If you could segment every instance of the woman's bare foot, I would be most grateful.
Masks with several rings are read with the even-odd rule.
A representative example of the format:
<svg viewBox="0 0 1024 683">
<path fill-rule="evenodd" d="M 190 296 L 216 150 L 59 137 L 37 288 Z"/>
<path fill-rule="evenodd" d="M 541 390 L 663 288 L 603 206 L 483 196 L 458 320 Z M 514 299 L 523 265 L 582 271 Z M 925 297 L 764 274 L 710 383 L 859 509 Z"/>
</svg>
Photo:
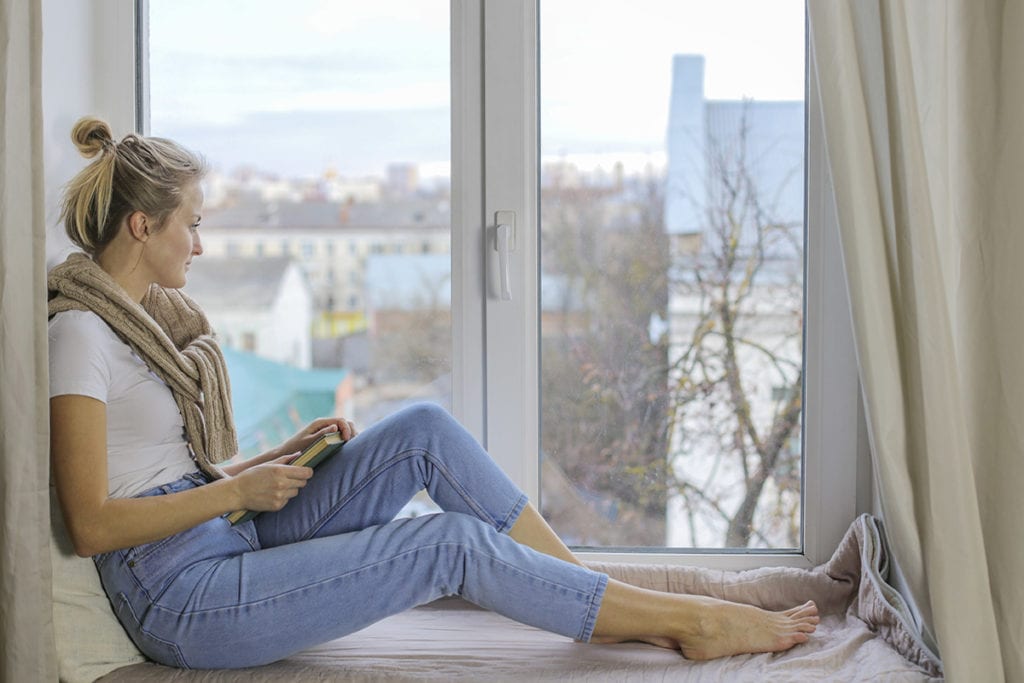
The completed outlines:
<svg viewBox="0 0 1024 683">
<path fill-rule="evenodd" d="M 593 636 L 589 642 L 593 644 L 613 644 L 627 642 L 643 642 L 667 649 L 676 650 L 680 649 L 679 643 L 675 640 L 666 636 L 641 636 L 633 637 Z"/>
<path fill-rule="evenodd" d="M 780 652 L 809 640 L 809 634 L 814 632 L 820 620 L 817 607 L 813 601 L 784 611 L 772 612 L 748 605 L 692 596 L 702 604 L 678 638 L 679 648 L 687 659 L 704 660 L 744 653 Z"/>
</svg>

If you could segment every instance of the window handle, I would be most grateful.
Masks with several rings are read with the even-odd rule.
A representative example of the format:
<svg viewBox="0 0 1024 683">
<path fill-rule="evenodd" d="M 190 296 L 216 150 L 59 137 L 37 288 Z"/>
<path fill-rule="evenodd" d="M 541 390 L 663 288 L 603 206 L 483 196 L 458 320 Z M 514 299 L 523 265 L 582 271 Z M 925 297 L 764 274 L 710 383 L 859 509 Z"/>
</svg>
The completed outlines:
<svg viewBox="0 0 1024 683">
<path fill-rule="evenodd" d="M 510 254 L 515 248 L 515 213 L 511 211 L 500 211 L 496 213 L 495 249 L 498 253 L 499 266 L 500 296 L 501 300 L 508 301 L 512 300 L 510 278 L 511 258 Z"/>
</svg>

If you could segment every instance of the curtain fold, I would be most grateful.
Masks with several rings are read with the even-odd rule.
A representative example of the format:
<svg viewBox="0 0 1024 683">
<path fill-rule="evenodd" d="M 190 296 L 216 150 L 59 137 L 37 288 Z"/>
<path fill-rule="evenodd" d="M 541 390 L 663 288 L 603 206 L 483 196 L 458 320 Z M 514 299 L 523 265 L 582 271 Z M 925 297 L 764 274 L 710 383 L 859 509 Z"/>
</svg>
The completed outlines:
<svg viewBox="0 0 1024 683">
<path fill-rule="evenodd" d="M 858 360 L 881 504 L 895 555 L 928 629 L 934 633 L 950 681 L 1024 680 L 1024 545 L 1020 540 L 1024 478 L 1024 358 L 1020 351 L 1024 320 L 1024 271 L 1018 263 L 1024 248 L 1024 79 L 1024 16 L 1020 4 L 983 0 L 968 2 L 810 0 L 809 15 L 820 88 L 825 132 L 852 306 Z"/>
<path fill-rule="evenodd" d="M 48 383 L 46 347 L 44 190 L 42 173 L 41 0 L 0 0 L 0 86 L 4 100 L 0 109 L 0 365 L 0 583 L 0 647 L 2 651 L 1 681 L 56 681 L 57 673 L 52 620 L 48 493 L 48 412 L 46 392 L 36 390 Z"/>
</svg>

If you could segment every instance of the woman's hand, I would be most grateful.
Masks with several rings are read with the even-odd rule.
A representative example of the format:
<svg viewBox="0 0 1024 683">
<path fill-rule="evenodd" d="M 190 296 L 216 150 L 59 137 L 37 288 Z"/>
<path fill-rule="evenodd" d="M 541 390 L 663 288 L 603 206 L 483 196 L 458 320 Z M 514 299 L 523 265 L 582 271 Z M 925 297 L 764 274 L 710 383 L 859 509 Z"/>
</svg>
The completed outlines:
<svg viewBox="0 0 1024 683">
<path fill-rule="evenodd" d="M 258 456 L 230 464 L 220 466 L 221 470 L 229 477 L 234 477 L 249 469 L 265 463 L 273 462 L 282 457 L 282 454 L 289 454 L 293 457 L 326 433 L 339 431 L 346 442 L 356 436 L 357 432 L 352 421 L 341 418 L 318 418 L 277 447 Z"/>
<path fill-rule="evenodd" d="M 319 438 L 324 434 L 332 432 L 339 432 L 344 441 L 349 441 L 358 434 L 352 421 L 341 418 L 320 418 L 315 420 L 287 440 L 276 451 L 280 453 L 287 453 L 300 452 Z"/>
<path fill-rule="evenodd" d="M 307 481 L 313 474 L 313 469 L 308 467 L 298 467 L 287 464 L 297 456 L 299 452 L 293 452 L 279 457 L 269 462 L 254 466 L 246 469 L 230 480 L 233 484 L 238 501 L 237 508 L 242 509 L 265 511 L 278 511 L 305 486 Z"/>
</svg>

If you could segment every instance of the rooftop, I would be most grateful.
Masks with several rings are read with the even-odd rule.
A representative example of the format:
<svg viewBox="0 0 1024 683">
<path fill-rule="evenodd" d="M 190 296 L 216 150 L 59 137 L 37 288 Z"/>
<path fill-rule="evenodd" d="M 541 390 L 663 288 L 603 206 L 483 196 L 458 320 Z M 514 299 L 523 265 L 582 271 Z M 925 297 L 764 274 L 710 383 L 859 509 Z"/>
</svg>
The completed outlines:
<svg viewBox="0 0 1024 683">
<path fill-rule="evenodd" d="M 450 223 L 450 207 L 447 202 L 426 198 L 408 198 L 371 202 L 346 202 L 319 200 L 296 202 L 278 202 L 243 198 L 233 205 L 207 209 L 204 214 L 203 227 L 217 229 L 277 229 L 285 228 L 306 229 L 388 229 L 418 227 L 429 228 L 447 228 Z"/>
<path fill-rule="evenodd" d="M 223 350 L 231 383 L 232 403 L 240 450 L 246 456 L 252 456 L 288 438 L 315 418 L 333 415 L 335 410 L 335 390 L 348 374 L 347 369 L 300 369 L 265 359 L 253 354 L 225 347 Z"/>
<path fill-rule="evenodd" d="M 266 257 L 259 259 L 226 258 L 201 256 L 193 260 L 189 270 L 185 291 L 202 306 L 209 309 L 231 308 L 264 309 L 272 306 L 291 261 L 289 257 Z"/>
</svg>

